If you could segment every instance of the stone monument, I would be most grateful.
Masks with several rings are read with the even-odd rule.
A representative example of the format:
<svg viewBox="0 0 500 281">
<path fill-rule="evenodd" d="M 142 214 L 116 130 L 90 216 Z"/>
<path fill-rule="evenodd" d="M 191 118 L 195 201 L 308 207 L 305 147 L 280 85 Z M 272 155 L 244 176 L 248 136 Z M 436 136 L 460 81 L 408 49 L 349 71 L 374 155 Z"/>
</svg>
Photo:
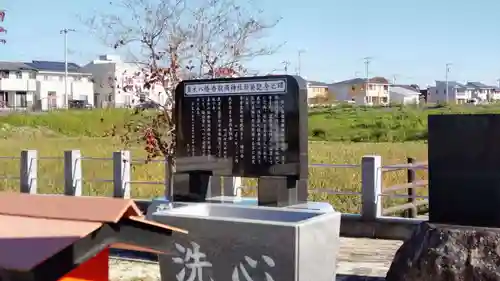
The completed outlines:
<svg viewBox="0 0 500 281">
<path fill-rule="evenodd" d="M 307 94 L 306 83 L 301 77 L 285 75 L 275 76 L 212 79 L 208 80 L 188 80 L 180 83 L 175 91 L 176 148 L 176 172 L 174 176 L 173 200 L 187 202 L 204 202 L 207 198 L 221 195 L 221 190 L 208 183 L 212 176 L 232 176 L 258 178 L 258 204 L 269 206 L 288 206 L 307 201 L 308 160 L 307 155 Z"/>
<path fill-rule="evenodd" d="M 429 222 L 424 222 L 419 225 L 413 234 L 398 251 L 387 275 L 386 281 L 395 281 L 482 280 L 500 280 L 500 212 L 496 209 L 500 204 L 500 114 L 464 115 L 430 115 L 428 121 L 429 199 Z"/>
</svg>

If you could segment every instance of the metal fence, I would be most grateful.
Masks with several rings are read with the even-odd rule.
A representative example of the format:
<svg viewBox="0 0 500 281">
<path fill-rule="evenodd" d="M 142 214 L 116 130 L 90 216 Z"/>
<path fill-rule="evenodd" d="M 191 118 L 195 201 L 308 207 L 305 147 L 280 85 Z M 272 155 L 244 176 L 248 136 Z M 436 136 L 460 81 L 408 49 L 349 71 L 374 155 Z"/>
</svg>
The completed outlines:
<svg viewBox="0 0 500 281">
<path fill-rule="evenodd" d="M 312 193 L 324 193 L 336 195 L 352 195 L 361 196 L 361 208 L 360 215 L 365 220 L 374 220 L 387 215 L 404 213 L 406 217 L 413 218 L 417 216 L 417 208 L 428 204 L 427 196 L 420 196 L 416 195 L 415 189 L 427 186 L 427 180 L 416 180 L 415 174 L 417 170 L 427 170 L 427 162 L 418 163 L 410 157 L 407 164 L 383 166 L 381 155 L 368 155 L 362 157 L 361 164 L 310 164 L 310 168 L 361 168 L 361 192 L 336 191 L 331 188 L 315 188 L 308 190 Z M 164 185 L 164 181 L 135 181 L 131 179 L 132 167 L 135 163 L 144 163 L 146 159 L 132 159 L 130 151 L 116 151 L 109 157 L 95 157 L 83 156 L 79 150 L 64 151 L 63 157 L 39 157 L 37 150 L 23 150 L 20 156 L 0 156 L 0 159 L 19 161 L 20 169 L 20 175 L 8 175 L 0 176 L 0 179 L 9 180 L 20 180 L 20 192 L 35 194 L 38 193 L 38 160 L 64 160 L 64 194 L 72 196 L 82 196 L 82 190 L 83 182 L 102 182 L 112 184 L 114 197 L 125 198 L 130 198 L 132 185 L 137 184 L 151 184 Z M 82 160 L 93 161 L 113 161 L 113 172 L 110 178 L 102 178 L 84 179 L 82 172 Z M 240 178 L 228 178 L 224 177 L 222 190 L 225 196 L 241 196 L 241 190 L 245 189 Z M 400 170 L 407 170 L 407 183 L 391 186 L 383 187 L 382 173 L 396 172 Z M 382 209 L 382 200 L 387 197 L 407 199 L 407 203 Z M 394 192 L 407 189 L 407 194 L 398 194 Z M 144 204 L 145 200 L 139 200 Z"/>
</svg>

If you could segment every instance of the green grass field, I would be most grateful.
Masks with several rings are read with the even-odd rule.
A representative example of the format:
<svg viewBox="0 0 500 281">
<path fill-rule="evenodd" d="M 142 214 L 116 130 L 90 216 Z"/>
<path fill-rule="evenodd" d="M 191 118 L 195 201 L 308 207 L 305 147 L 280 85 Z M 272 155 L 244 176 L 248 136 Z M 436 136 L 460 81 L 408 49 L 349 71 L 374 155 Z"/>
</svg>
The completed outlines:
<svg viewBox="0 0 500 281">
<path fill-rule="evenodd" d="M 423 161 L 427 160 L 427 146 L 425 142 L 427 135 L 427 116 L 431 114 L 500 112 L 500 106 L 468 107 L 450 107 L 434 109 L 406 108 L 397 107 L 389 108 L 338 107 L 324 110 L 312 110 L 309 115 L 309 153 L 310 163 L 359 164 L 363 155 L 377 154 L 382 156 L 384 165 L 405 163 L 407 156 Z M 16 114 L 0 116 L 0 156 L 19 156 L 22 149 L 35 149 L 39 151 L 39 193 L 63 193 L 63 150 L 80 149 L 84 156 L 103 157 L 111 157 L 112 152 L 120 150 L 124 147 L 118 139 L 105 136 L 112 126 L 122 127 L 130 113 L 126 110 L 67 111 L 38 114 Z M 319 188 L 327 188 L 344 191 L 360 192 L 360 168 L 310 168 L 310 189 Z M 92 179 L 112 179 L 112 161 L 84 160 L 83 165 L 85 195 L 112 195 L 112 183 L 92 182 Z M 311 200 L 331 202 L 338 210 L 345 212 L 359 212 L 360 196 L 333 195 L 310 193 Z M 147 164 L 136 162 L 133 166 L 132 176 L 134 181 L 163 181 L 163 163 L 151 163 Z M 163 186 L 147 184 L 132 184 L 133 198 L 151 198 L 162 194 Z M 19 172 L 18 160 L 0 159 L 0 176 L 18 176 Z M 384 187 L 404 183 L 406 179 L 406 171 L 384 173 Z M 19 190 L 19 184 L 17 180 L 4 180 L 0 190 Z M 145 155 L 141 146 L 131 148 L 134 159 L 143 159 Z M 406 199 L 394 199 L 384 198 L 384 206 L 403 203 Z M 417 177 L 426 178 L 426 171 L 421 171 Z M 62 157 L 56 160 L 43 159 L 43 157 Z M 251 185 L 251 180 L 244 183 Z M 424 188 L 419 193 L 426 193 Z"/>
<path fill-rule="evenodd" d="M 40 193 L 58 194 L 63 192 L 63 162 L 62 158 L 64 150 L 80 149 L 83 156 L 98 157 L 111 157 L 112 152 L 122 149 L 122 145 L 116 139 L 108 138 L 59 138 L 29 135 L 24 137 L 18 136 L 14 138 L 0 140 L 0 156 L 19 156 L 22 149 L 35 149 L 39 151 L 38 187 Z M 421 142 L 388 144 L 384 143 L 333 143 L 311 142 L 309 148 L 310 163 L 359 164 L 362 156 L 368 154 L 380 154 L 383 158 L 384 164 L 404 163 L 409 155 L 418 159 L 426 159 L 427 149 L 425 144 Z M 331 188 L 335 190 L 350 191 L 360 191 L 360 169 L 352 168 L 310 168 L 309 188 Z M 94 160 L 83 160 L 82 167 L 84 175 L 84 195 L 110 196 L 112 192 L 112 183 L 92 182 L 92 179 L 112 179 L 112 161 Z M 311 200 L 320 201 L 329 201 L 338 209 L 344 212 L 359 212 L 360 197 L 356 196 L 317 194 L 311 194 Z M 138 181 L 163 181 L 163 163 L 133 163 L 132 179 Z M 162 194 L 163 186 L 147 184 L 132 184 L 132 193 L 134 198 L 151 198 Z M 0 176 L 19 176 L 19 160 L 0 159 Z M 406 181 L 406 171 L 385 173 L 384 178 L 384 185 L 388 186 Z M 19 180 L 4 180 L 0 186 L 0 190 L 19 190 Z M 141 148 L 132 149 L 132 157 L 139 160 L 145 158 Z M 61 157 L 61 159 L 43 159 L 43 157 Z M 393 200 L 385 200 L 386 205 L 394 203 Z"/>
</svg>

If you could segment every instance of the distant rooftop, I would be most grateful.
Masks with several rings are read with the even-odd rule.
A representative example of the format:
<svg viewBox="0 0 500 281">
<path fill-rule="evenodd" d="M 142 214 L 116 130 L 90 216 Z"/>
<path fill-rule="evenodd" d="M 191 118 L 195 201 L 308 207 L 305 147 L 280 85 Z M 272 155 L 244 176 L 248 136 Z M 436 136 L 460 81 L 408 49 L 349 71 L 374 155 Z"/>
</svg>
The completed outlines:
<svg viewBox="0 0 500 281">
<path fill-rule="evenodd" d="M 353 78 L 355 79 L 351 79 L 335 83 L 333 83 L 334 85 L 345 84 L 356 84 L 367 83 L 367 79 L 365 78 Z M 390 84 L 388 80 L 386 78 L 382 77 L 373 77 L 368 80 L 368 83 L 386 84 Z"/>
<path fill-rule="evenodd" d="M 26 64 L 21 62 L 0 62 L 0 70 L 7 71 L 16 71 L 27 70 L 36 71 L 38 70 Z"/>
<path fill-rule="evenodd" d="M 495 87 L 496 86 L 492 86 L 486 85 L 480 82 L 469 82 L 465 85 L 468 86 L 478 89 L 494 89 Z"/>
<path fill-rule="evenodd" d="M 393 93 L 397 93 L 406 96 L 418 96 L 420 95 L 420 91 L 418 91 L 415 89 L 411 87 L 410 88 L 406 87 L 398 86 L 391 86 L 389 89 L 389 91 Z"/>
<path fill-rule="evenodd" d="M 60 72 L 65 72 L 65 64 L 64 62 L 52 61 L 33 61 L 29 63 L 24 63 L 27 65 L 39 71 Z M 83 73 L 80 66 L 78 64 L 74 63 L 68 63 L 68 72 L 73 73 Z"/>
<path fill-rule="evenodd" d="M 458 82 L 454 81 L 436 81 L 436 85 L 441 83 L 445 84 L 448 83 L 448 87 L 463 89 L 473 88 L 470 86 L 468 86 Z"/>
<path fill-rule="evenodd" d="M 315 87 L 328 87 L 329 85 L 328 83 L 316 81 L 307 81 L 308 85 L 308 86 Z"/>
</svg>

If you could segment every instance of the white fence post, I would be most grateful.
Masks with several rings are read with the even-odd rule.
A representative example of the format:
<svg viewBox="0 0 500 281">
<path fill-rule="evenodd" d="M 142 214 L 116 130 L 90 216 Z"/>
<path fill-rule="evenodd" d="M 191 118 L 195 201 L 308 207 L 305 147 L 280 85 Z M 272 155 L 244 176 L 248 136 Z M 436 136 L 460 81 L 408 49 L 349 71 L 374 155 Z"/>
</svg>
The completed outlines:
<svg viewBox="0 0 500 281">
<path fill-rule="evenodd" d="M 371 221 L 375 220 L 382 215 L 382 207 L 380 195 L 381 194 L 382 178 L 382 163 L 381 156 L 377 155 L 367 155 L 362 157 L 361 172 L 362 177 L 361 179 L 362 185 L 361 189 L 362 193 L 362 197 L 361 216 L 363 220 Z"/>
<path fill-rule="evenodd" d="M 129 199 L 131 195 L 130 192 L 131 168 L 131 162 L 130 151 L 121 151 L 113 153 L 113 179 L 114 187 L 113 196 L 120 198 L 125 198 Z"/>
<path fill-rule="evenodd" d="M 37 194 L 37 150 L 25 150 L 21 152 L 20 167 L 20 191 L 23 193 Z"/>
<path fill-rule="evenodd" d="M 70 196 L 82 196 L 82 167 L 81 154 L 80 150 L 71 150 L 69 151 L 64 151 L 64 183 L 65 181 L 64 190 L 64 194 Z"/>
<path fill-rule="evenodd" d="M 229 190 L 227 191 L 231 190 L 232 194 L 232 196 L 241 197 L 242 195 L 242 178 L 240 177 L 233 177 L 231 178 L 225 178 L 224 183 L 224 191 Z M 227 187 L 226 184 L 226 180 L 227 182 Z"/>
</svg>

